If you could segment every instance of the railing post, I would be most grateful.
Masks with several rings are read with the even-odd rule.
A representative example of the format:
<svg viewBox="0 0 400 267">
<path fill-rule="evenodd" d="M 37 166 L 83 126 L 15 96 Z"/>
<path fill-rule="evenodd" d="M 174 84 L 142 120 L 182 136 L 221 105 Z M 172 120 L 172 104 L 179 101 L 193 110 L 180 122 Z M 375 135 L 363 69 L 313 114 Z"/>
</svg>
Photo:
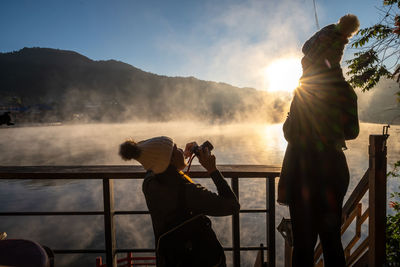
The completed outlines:
<svg viewBox="0 0 400 267">
<path fill-rule="evenodd" d="M 106 261 L 107 267 L 117 267 L 116 246 L 115 230 L 114 221 L 114 200 L 113 183 L 112 179 L 105 178 L 103 181 L 103 190 L 104 212 L 104 221 L 105 241 L 106 257 Z"/>
<path fill-rule="evenodd" d="M 239 212 L 232 215 L 232 233 L 233 253 L 233 266 L 235 267 L 239 267 L 240 265 L 240 221 Z M 231 179 L 231 183 L 232 189 L 239 201 L 239 185 L 238 178 L 236 177 L 232 177 Z"/>
<path fill-rule="evenodd" d="M 387 161 L 386 156 L 387 152 L 386 145 L 386 135 L 370 135 L 369 140 L 369 266 L 374 266 L 379 267 L 384 266 L 386 259 L 385 243 L 386 229 L 386 181 Z"/>
<path fill-rule="evenodd" d="M 267 253 L 267 257 L 268 267 L 275 267 L 275 255 L 276 251 L 275 250 L 275 177 L 272 178 L 267 176 L 266 181 L 266 206 L 267 210 L 266 217 L 266 231 Z"/>
</svg>

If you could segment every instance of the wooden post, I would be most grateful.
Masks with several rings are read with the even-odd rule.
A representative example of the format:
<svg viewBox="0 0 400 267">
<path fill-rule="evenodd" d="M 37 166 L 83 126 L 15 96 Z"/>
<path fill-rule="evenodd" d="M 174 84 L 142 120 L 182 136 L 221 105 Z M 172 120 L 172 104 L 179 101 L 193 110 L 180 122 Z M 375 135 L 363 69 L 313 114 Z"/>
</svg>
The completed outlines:
<svg viewBox="0 0 400 267">
<path fill-rule="evenodd" d="M 239 267 L 240 265 L 240 221 L 239 212 L 232 215 L 232 233 L 233 253 L 233 266 L 235 267 Z M 231 182 L 232 189 L 236 196 L 239 201 L 239 185 L 238 178 L 236 177 L 232 177 Z"/>
<path fill-rule="evenodd" d="M 385 244 L 386 240 L 386 186 L 387 160 L 386 156 L 387 152 L 386 145 L 386 135 L 370 135 L 369 140 L 370 145 L 369 146 L 369 251 L 368 266 L 380 267 L 384 266 L 386 259 L 386 248 Z"/>
<path fill-rule="evenodd" d="M 275 252 L 276 254 L 275 247 L 275 177 L 268 177 L 266 180 L 266 194 L 267 194 L 266 198 L 267 204 L 266 222 L 267 227 L 266 231 L 267 251 L 267 267 L 275 267 Z"/>
<path fill-rule="evenodd" d="M 103 181 L 103 191 L 104 213 L 104 225 L 105 237 L 106 257 L 106 261 L 107 267 L 117 267 L 116 246 L 115 230 L 114 221 L 114 200 L 113 183 L 112 179 L 105 178 Z"/>
</svg>

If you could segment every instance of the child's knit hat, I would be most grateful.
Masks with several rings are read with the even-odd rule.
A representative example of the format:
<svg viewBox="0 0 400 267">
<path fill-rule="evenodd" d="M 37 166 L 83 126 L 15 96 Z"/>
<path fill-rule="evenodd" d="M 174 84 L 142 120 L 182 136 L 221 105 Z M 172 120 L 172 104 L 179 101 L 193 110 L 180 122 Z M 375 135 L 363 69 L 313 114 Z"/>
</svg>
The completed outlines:
<svg viewBox="0 0 400 267">
<path fill-rule="evenodd" d="M 343 53 L 344 48 L 353 34 L 357 32 L 360 24 L 356 15 L 348 14 L 339 19 L 337 23 L 326 26 L 316 33 L 308 40 L 304 43 L 302 50 L 305 56 L 304 59 L 311 64 L 315 64 L 319 65 L 323 64 L 330 68 L 333 67 L 339 66 Z"/>
</svg>

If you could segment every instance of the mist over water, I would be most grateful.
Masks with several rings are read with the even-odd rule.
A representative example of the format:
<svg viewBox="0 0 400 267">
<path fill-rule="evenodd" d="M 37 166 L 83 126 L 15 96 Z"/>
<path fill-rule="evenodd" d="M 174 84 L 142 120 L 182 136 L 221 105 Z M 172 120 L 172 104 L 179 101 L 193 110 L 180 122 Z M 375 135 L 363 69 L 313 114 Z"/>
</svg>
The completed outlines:
<svg viewBox="0 0 400 267">
<path fill-rule="evenodd" d="M 203 123 L 186 122 L 144 123 L 122 124 L 96 124 L 6 128 L 0 128 L 0 166 L 20 165 L 114 165 L 139 164 L 135 161 L 125 162 L 118 155 L 118 145 L 127 138 L 132 138 L 138 141 L 160 135 L 166 135 L 172 137 L 179 147 L 183 147 L 187 142 L 196 141 L 200 143 L 208 139 L 213 145 L 218 164 L 251 164 L 280 165 L 286 148 L 286 142 L 283 137 L 281 124 L 241 124 L 211 125 Z M 0 180 L 0 211 L 94 211 L 102 209 L 102 185 L 101 180 L 78 181 L 74 180 Z M 0 224 L 0 231 L 6 231 L 10 238 L 18 238 L 33 239 L 54 249 L 66 248 L 71 249 L 95 248 L 101 249 L 104 245 L 102 216 L 47 216 L 45 217 L 2 217 Z M 153 232 L 149 215 L 125 216 L 118 215 L 116 219 L 117 239 L 117 248 L 154 247 Z M 349 149 L 345 151 L 351 174 L 351 180 L 347 196 L 351 193 L 368 166 L 368 134 L 381 134 L 383 125 L 362 123 L 360 136 L 355 140 L 347 143 Z M 115 206 L 116 210 L 147 210 L 141 188 L 142 180 L 114 180 Z M 255 246 L 265 242 L 265 214 L 241 214 L 241 246 Z M 240 201 L 243 209 L 258 208 L 265 208 L 265 183 L 263 179 L 241 179 L 240 184 Z M 400 158 L 400 126 L 392 126 L 389 131 L 388 148 L 388 166 Z M 65 256 L 57 255 L 56 266 L 94 266 L 96 254 L 86 256 L 76 255 Z M 213 218 L 213 225 L 223 245 L 231 247 L 231 217 Z M 283 266 L 283 239 L 277 232 L 277 266 Z M 255 252 L 242 253 L 242 266 L 253 266 Z M 276 205 L 276 226 L 283 216 L 288 217 L 288 208 Z M 199 182 L 212 190 L 216 189 L 209 179 L 198 179 Z M 389 180 L 388 193 L 395 188 L 396 183 Z M 227 259 L 230 263 L 231 253 L 227 253 Z"/>
<path fill-rule="evenodd" d="M 2 128 L 0 132 L 0 149 L 7 152 L 0 155 L 1 165 L 123 165 L 140 164 L 136 161 L 124 162 L 118 155 L 119 144 L 128 138 L 138 141 L 152 137 L 164 135 L 171 137 L 177 145 L 184 148 L 185 144 L 192 141 L 202 142 L 208 140 L 215 145 L 215 152 L 219 164 L 280 164 L 286 144 L 282 134 L 280 124 L 267 125 L 263 124 L 242 124 L 212 125 L 199 122 L 170 122 L 166 123 L 136 123 L 114 124 L 95 124 L 10 128 Z M 271 155 L 269 151 L 276 151 L 280 155 Z"/>
</svg>

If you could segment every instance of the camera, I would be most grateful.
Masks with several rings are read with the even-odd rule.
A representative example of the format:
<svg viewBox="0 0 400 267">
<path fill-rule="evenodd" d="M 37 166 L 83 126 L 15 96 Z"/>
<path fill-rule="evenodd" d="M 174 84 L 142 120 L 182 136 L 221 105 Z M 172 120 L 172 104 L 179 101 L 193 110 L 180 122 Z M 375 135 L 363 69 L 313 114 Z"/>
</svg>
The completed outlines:
<svg viewBox="0 0 400 267">
<path fill-rule="evenodd" d="M 205 141 L 202 145 L 198 146 L 197 145 L 192 147 L 191 152 L 192 153 L 193 153 L 197 156 L 199 155 L 199 151 L 205 149 L 203 148 L 207 147 L 209 151 L 212 151 L 213 147 L 214 148 L 212 144 L 208 141 Z"/>
</svg>

